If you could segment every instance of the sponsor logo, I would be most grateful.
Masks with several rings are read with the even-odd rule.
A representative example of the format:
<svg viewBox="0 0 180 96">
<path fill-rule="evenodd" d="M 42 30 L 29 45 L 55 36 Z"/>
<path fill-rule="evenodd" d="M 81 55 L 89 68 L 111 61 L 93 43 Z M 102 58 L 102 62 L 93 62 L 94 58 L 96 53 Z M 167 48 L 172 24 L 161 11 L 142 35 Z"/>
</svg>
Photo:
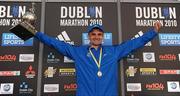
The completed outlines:
<svg viewBox="0 0 180 96">
<path fill-rule="evenodd" d="M 166 54 L 162 55 L 159 55 L 159 59 L 162 60 L 171 60 L 169 61 L 173 60 L 176 60 L 176 55 L 172 54 Z"/>
<path fill-rule="evenodd" d="M 149 26 L 153 26 L 156 21 L 158 21 L 163 25 L 161 26 L 168 27 L 177 27 L 178 25 L 178 23 L 176 19 L 177 15 L 176 17 L 176 7 L 163 7 L 157 6 L 159 7 L 153 6 L 136 6 L 135 9 L 136 20 L 135 23 L 136 21 L 136 26 L 144 26 L 148 27 Z"/>
<path fill-rule="evenodd" d="M 137 72 L 137 68 L 134 68 L 134 66 L 129 66 L 129 67 L 126 71 L 126 72 L 127 77 L 134 77 L 135 73 Z"/>
<path fill-rule="evenodd" d="M 75 68 L 62 68 L 60 69 L 59 70 L 59 76 L 75 76 Z"/>
<path fill-rule="evenodd" d="M 127 62 L 130 63 L 138 63 L 139 62 L 139 58 L 135 58 L 134 54 L 129 54 L 127 57 Z"/>
<path fill-rule="evenodd" d="M 155 54 L 152 52 L 143 52 L 143 62 L 155 62 Z"/>
<path fill-rule="evenodd" d="M 112 45 L 112 33 L 106 33 L 108 32 L 104 33 L 104 38 L 102 44 L 103 45 Z M 88 33 L 82 33 L 82 44 L 85 45 L 89 45 L 90 42 L 88 38 Z"/>
<path fill-rule="evenodd" d="M 34 71 L 32 66 L 31 65 L 27 68 L 29 69 L 25 72 L 25 76 L 28 78 L 34 78 L 35 74 L 35 71 Z"/>
<path fill-rule="evenodd" d="M 127 83 L 127 91 L 142 91 L 141 87 L 141 83 Z"/>
<path fill-rule="evenodd" d="M 61 40 L 59 41 L 63 41 L 72 45 L 74 45 L 74 41 L 71 41 L 71 40 L 68 35 L 66 31 L 62 31 L 64 32 L 60 32 L 62 33 L 58 35 L 56 39 Z M 64 62 L 69 63 L 75 62 L 74 61 L 65 56 L 64 57 Z"/>
<path fill-rule="evenodd" d="M 19 93 L 22 94 L 31 94 L 33 91 L 33 89 L 28 86 L 30 85 L 26 82 L 22 82 L 20 85 Z"/>
<path fill-rule="evenodd" d="M 44 93 L 50 93 L 59 92 L 59 84 L 44 84 Z"/>
<path fill-rule="evenodd" d="M 147 84 L 145 85 L 147 90 L 164 90 L 164 85 L 161 83 L 153 83 L 151 84 Z"/>
<path fill-rule="evenodd" d="M 0 94 L 13 94 L 14 84 L 15 83 L 1 83 L 0 88 Z"/>
<path fill-rule="evenodd" d="M 72 63 L 75 62 L 71 59 L 65 56 L 64 57 L 64 63 Z"/>
<path fill-rule="evenodd" d="M 1 46 L 33 46 L 33 38 L 29 39 L 25 41 L 16 36 L 15 34 L 11 33 L 3 33 L 2 36 L 2 42 Z"/>
<path fill-rule="evenodd" d="M 0 76 L 20 76 L 20 71 L 0 71 Z"/>
<path fill-rule="evenodd" d="M 157 71 L 156 68 L 140 68 L 140 74 L 143 75 L 157 75 Z"/>
<path fill-rule="evenodd" d="M 160 71 L 159 69 L 159 73 L 163 75 L 167 74 L 170 75 L 168 74 L 174 75 L 172 74 L 176 75 L 174 74 L 180 74 L 180 70 L 176 70 L 170 69 L 172 70 L 168 69 L 170 70 L 164 69 L 166 70 L 161 69 Z"/>
<path fill-rule="evenodd" d="M 62 41 L 63 41 L 72 45 L 74 45 L 74 41 L 71 41 L 71 40 L 68 35 L 66 31 L 62 31 L 61 34 L 58 35 L 56 39 Z"/>
<path fill-rule="evenodd" d="M 34 62 L 34 54 L 19 54 L 19 62 Z"/>
<path fill-rule="evenodd" d="M 90 58 L 91 56 L 90 52 L 88 52 L 86 56 Z"/>
<path fill-rule="evenodd" d="M 180 92 L 180 88 L 179 81 L 167 81 L 168 91 L 169 92 Z"/>
<path fill-rule="evenodd" d="M 57 72 L 55 71 L 57 70 L 52 67 L 47 67 L 49 68 L 45 70 L 44 74 L 45 78 L 52 77 L 53 77 L 53 75 Z"/>
<path fill-rule="evenodd" d="M 0 55 L 0 61 L 15 61 L 16 59 L 16 55 Z"/>
<path fill-rule="evenodd" d="M 55 54 L 51 52 L 48 54 L 47 61 L 47 63 L 57 63 L 61 60 L 57 58 L 56 58 Z"/>
<path fill-rule="evenodd" d="M 160 46 L 180 46 L 180 34 L 174 34 L 176 33 L 172 34 L 173 33 L 169 34 L 166 34 L 163 33 L 159 34 L 159 40 Z"/>
<path fill-rule="evenodd" d="M 64 84 L 64 90 L 67 91 L 76 91 L 77 88 L 77 84 L 73 83 L 69 84 Z"/>
<path fill-rule="evenodd" d="M 140 37 L 144 34 L 142 31 L 140 31 L 131 39 L 134 39 Z M 152 44 L 150 40 L 149 42 L 144 45 L 146 46 L 152 46 Z"/>
</svg>

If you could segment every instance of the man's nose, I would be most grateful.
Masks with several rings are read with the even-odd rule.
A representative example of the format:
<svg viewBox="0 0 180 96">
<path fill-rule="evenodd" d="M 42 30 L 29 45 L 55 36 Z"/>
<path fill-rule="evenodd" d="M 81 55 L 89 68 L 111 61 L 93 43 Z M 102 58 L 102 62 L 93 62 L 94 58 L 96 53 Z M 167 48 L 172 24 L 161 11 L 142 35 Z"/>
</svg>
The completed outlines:
<svg viewBox="0 0 180 96">
<path fill-rule="evenodd" d="M 98 34 L 97 36 L 96 34 L 95 38 L 99 38 Z"/>
</svg>

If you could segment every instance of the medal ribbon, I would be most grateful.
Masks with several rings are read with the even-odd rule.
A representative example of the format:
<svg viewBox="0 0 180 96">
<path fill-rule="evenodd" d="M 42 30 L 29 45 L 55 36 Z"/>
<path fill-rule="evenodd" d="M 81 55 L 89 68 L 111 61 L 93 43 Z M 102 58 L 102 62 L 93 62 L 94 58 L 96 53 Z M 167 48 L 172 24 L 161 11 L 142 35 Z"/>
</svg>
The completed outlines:
<svg viewBox="0 0 180 96">
<path fill-rule="evenodd" d="M 89 48 L 89 51 L 92 57 L 98 68 L 100 70 L 101 65 L 102 53 L 102 48 L 101 46 L 99 58 L 99 62 L 97 62 L 97 60 L 91 50 Z"/>
</svg>

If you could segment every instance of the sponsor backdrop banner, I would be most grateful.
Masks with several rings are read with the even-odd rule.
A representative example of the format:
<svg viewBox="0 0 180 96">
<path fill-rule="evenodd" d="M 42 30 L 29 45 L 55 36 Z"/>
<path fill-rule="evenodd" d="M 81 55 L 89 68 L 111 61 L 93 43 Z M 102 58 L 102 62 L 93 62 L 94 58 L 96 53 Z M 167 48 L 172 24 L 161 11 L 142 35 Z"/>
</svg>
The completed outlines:
<svg viewBox="0 0 180 96">
<path fill-rule="evenodd" d="M 124 64 L 125 96 L 159 96 L 163 94 L 163 96 L 179 96 L 180 92 L 180 88 L 179 84 L 180 80 L 179 75 L 180 77 L 180 53 L 179 49 L 180 43 L 180 9 L 179 4 L 168 4 L 164 3 L 162 4 L 158 4 L 151 3 L 153 4 L 141 3 L 121 3 L 121 8 L 122 32 L 123 40 L 132 39 L 136 38 L 142 35 L 153 26 L 154 23 L 158 20 L 162 24 L 162 28 L 155 39 L 147 43 L 144 48 L 136 50 L 130 54 L 123 60 Z"/>
<path fill-rule="evenodd" d="M 45 27 L 45 33 L 59 40 L 62 40 L 73 45 L 73 44 L 78 45 L 84 45 L 89 44 L 89 42 L 87 36 L 87 29 L 89 25 L 95 24 L 99 24 L 104 26 L 105 34 L 104 45 L 109 45 L 116 44 L 118 43 L 117 12 L 117 4 L 115 3 L 107 3 L 103 2 L 99 3 L 94 2 L 92 3 L 85 3 L 80 2 L 72 3 L 65 2 L 67 3 L 57 3 L 48 2 L 47 4 L 46 2 Z M 54 49 L 47 46 L 44 46 L 43 63 L 42 86 L 42 90 L 41 92 L 43 96 L 48 96 L 49 94 L 58 95 L 75 95 L 76 87 L 77 89 L 76 80 L 76 71 L 74 68 L 74 62 L 66 57 L 58 53 Z"/>
<path fill-rule="evenodd" d="M 9 31 L 10 28 L 15 25 L 22 21 L 22 15 L 26 12 L 31 8 L 31 2 L 0 2 L 0 95 L 6 94 L 8 96 L 13 94 L 13 96 L 18 95 L 34 96 L 36 95 L 37 83 L 38 63 L 39 43 L 35 38 L 32 38 L 25 42 L 19 38 Z M 40 21 L 41 5 L 40 3 L 36 3 L 35 7 L 36 9 L 35 13 L 37 16 L 37 21 L 35 25 L 38 31 L 40 28 Z"/>
</svg>

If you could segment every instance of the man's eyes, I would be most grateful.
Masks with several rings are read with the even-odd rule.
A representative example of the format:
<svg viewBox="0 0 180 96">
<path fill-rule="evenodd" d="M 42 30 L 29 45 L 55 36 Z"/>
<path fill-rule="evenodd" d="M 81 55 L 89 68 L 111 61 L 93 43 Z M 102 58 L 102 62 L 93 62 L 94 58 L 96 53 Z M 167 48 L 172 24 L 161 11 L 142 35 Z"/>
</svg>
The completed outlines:
<svg viewBox="0 0 180 96">
<path fill-rule="evenodd" d="M 102 36 L 102 34 L 98 34 L 98 36 Z"/>
<path fill-rule="evenodd" d="M 102 36 L 102 34 L 97 34 L 99 36 Z M 90 34 L 94 36 L 97 35 L 95 34 Z"/>
</svg>

